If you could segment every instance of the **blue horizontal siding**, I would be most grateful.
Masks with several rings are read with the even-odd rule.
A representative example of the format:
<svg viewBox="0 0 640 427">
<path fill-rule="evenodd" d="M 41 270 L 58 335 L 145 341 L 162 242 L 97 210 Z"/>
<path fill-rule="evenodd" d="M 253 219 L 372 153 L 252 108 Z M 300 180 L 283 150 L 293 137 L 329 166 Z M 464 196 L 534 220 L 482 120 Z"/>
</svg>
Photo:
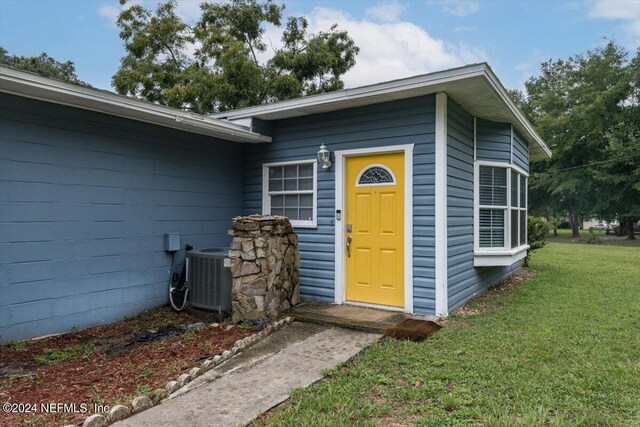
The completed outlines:
<svg viewBox="0 0 640 427">
<path fill-rule="evenodd" d="M 472 269 L 474 273 L 461 274 L 452 277 L 453 283 L 449 283 L 449 310 L 450 312 L 462 306 L 470 299 L 482 293 L 491 286 L 496 284 L 507 277 L 520 268 L 520 260 L 510 266 L 500 267 L 484 267 Z"/>
<path fill-rule="evenodd" d="M 262 167 L 263 163 L 315 159 L 320 145 L 324 143 L 331 151 L 406 144 L 415 144 L 413 161 L 414 167 L 414 308 L 415 312 L 432 314 L 434 310 L 435 253 L 434 248 L 434 212 L 435 96 L 426 96 L 327 113 L 276 121 L 272 133 L 273 143 L 261 145 L 246 145 L 244 151 L 244 214 L 262 213 Z M 302 299 L 334 302 L 335 267 L 334 262 L 335 171 L 333 166 L 328 170 L 318 170 L 318 227 L 314 229 L 300 228 L 296 230 L 300 241 L 301 261 L 300 277 Z"/>
<path fill-rule="evenodd" d="M 478 118 L 476 121 L 476 158 L 479 160 L 496 161 L 510 163 L 511 159 L 511 125 L 508 123 L 503 123 L 495 122 Z"/>
<path fill-rule="evenodd" d="M 454 101 L 449 98 L 447 109 L 447 253 L 448 303 L 449 311 L 455 310 L 471 298 L 510 274 L 519 267 L 519 262 L 510 267 L 474 267 L 473 258 L 474 245 L 473 172 L 473 117 Z M 510 125 L 477 119 L 476 124 L 477 146 L 478 160 L 502 161 L 508 163 L 511 151 L 510 143 L 511 137 Z"/>
<path fill-rule="evenodd" d="M 514 131 L 513 136 L 513 154 L 512 163 L 521 168 L 528 173 L 529 170 L 529 153 L 528 146 L 526 142 L 518 133 Z"/>
<path fill-rule="evenodd" d="M 164 232 L 180 232 L 182 244 L 189 243 L 197 247 L 226 246 L 231 242 L 227 233 L 231 218 L 242 212 L 243 201 L 241 145 L 88 111 L 2 94 L 0 98 L 0 281 L 0 334 L 2 340 L 19 339 L 114 321 L 166 303 L 166 287 L 171 259 L 164 251 Z"/>
</svg>

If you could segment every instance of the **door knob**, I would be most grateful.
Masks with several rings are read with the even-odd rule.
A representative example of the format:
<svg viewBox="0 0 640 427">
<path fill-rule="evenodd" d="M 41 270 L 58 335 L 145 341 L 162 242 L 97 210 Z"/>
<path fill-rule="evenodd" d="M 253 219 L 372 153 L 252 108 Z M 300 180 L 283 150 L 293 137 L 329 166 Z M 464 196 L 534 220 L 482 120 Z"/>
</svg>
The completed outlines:
<svg viewBox="0 0 640 427">
<path fill-rule="evenodd" d="M 348 257 L 351 257 L 350 247 L 352 243 L 352 237 L 349 235 L 348 235 L 346 240 L 346 244 Z"/>
</svg>

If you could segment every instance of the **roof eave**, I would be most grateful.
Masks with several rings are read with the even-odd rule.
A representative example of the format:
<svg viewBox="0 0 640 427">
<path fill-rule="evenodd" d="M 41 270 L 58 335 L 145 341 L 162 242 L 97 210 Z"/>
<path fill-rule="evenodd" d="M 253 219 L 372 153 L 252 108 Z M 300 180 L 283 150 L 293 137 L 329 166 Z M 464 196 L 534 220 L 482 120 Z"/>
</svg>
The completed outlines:
<svg viewBox="0 0 640 427">
<path fill-rule="evenodd" d="M 12 94 L 25 97 L 112 115 L 185 131 L 237 142 L 271 142 L 271 137 L 252 132 L 246 127 L 217 119 L 143 101 L 101 90 L 71 83 L 64 82 L 27 72 L 5 67 L 0 67 L 0 92 Z"/>
<path fill-rule="evenodd" d="M 480 77 L 484 79 L 500 101 L 506 108 L 517 125 L 525 134 L 527 140 L 537 145 L 531 148 L 533 158 L 551 157 L 551 152 L 545 143 L 528 120 L 511 99 L 506 90 L 487 63 L 481 63 L 453 69 L 351 89 L 344 90 L 274 103 L 213 114 L 214 118 L 236 121 L 253 117 L 262 118 L 266 115 L 289 112 L 290 118 L 309 114 L 308 109 L 312 107 L 328 107 L 333 104 L 338 106 L 336 110 L 347 107 L 343 106 L 350 101 L 354 101 L 385 94 L 440 85 L 456 81 Z"/>
<path fill-rule="evenodd" d="M 521 110 L 517 107 L 502 84 L 493 71 L 486 63 L 485 66 L 485 75 L 486 77 L 492 85 L 497 94 L 501 97 L 503 102 L 507 105 L 511 112 L 517 119 L 521 126 L 523 126 L 530 135 L 533 140 L 538 146 L 542 153 L 548 157 L 552 157 L 552 153 L 551 151 Z"/>
<path fill-rule="evenodd" d="M 280 111 L 302 109 L 306 107 L 317 106 L 332 104 L 337 102 L 365 98 L 381 94 L 415 89 L 429 85 L 434 85 L 460 79 L 481 76 L 487 64 L 481 63 L 438 72 L 353 88 L 298 98 L 261 105 L 212 114 L 211 117 L 230 120 L 234 120 L 273 113 Z"/>
</svg>

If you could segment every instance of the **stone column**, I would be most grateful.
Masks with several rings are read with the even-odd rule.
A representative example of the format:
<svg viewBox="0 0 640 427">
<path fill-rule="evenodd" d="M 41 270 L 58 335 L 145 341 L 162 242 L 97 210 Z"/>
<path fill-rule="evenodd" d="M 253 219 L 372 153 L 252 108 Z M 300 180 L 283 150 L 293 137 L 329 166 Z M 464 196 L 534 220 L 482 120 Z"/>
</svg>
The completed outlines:
<svg viewBox="0 0 640 427">
<path fill-rule="evenodd" d="M 287 217 L 251 215 L 233 218 L 233 228 L 229 232 L 233 237 L 229 255 L 233 280 L 232 295 L 232 311 L 233 321 L 251 320 L 263 317 L 276 318 L 280 312 L 300 302 L 299 273 L 300 260 L 297 237 Z"/>
</svg>

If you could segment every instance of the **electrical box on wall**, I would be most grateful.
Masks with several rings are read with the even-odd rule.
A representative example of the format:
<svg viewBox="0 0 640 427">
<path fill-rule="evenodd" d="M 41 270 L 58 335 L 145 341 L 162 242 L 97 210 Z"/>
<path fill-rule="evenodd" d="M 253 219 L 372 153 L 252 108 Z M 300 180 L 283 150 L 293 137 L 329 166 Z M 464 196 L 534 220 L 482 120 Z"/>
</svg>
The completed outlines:
<svg viewBox="0 0 640 427">
<path fill-rule="evenodd" d="M 176 232 L 170 233 L 164 233 L 164 241 L 165 251 L 170 252 L 175 252 L 180 250 L 180 235 Z"/>
</svg>

